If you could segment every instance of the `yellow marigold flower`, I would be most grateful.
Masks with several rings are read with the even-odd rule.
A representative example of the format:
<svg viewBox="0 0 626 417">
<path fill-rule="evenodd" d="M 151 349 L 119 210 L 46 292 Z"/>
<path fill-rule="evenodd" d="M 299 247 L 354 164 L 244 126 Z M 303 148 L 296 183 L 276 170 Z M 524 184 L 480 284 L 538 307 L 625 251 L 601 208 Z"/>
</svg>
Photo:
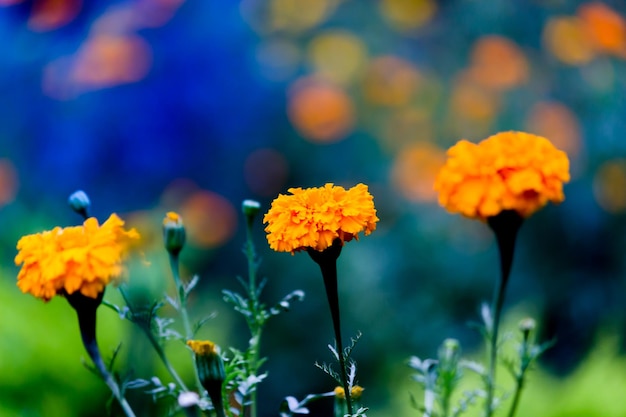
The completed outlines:
<svg viewBox="0 0 626 417">
<path fill-rule="evenodd" d="M 496 215 L 505 210 L 514 210 L 523 217 L 528 217 L 549 202 L 559 203 L 564 201 L 563 184 L 570 180 L 569 161 L 566 153 L 557 149 L 545 138 L 528 133 L 511 131 L 496 134 L 476 144 L 461 140 L 447 151 L 448 159 L 436 178 L 434 189 L 439 192 L 439 203 L 452 213 L 460 213 L 465 216 L 483 220 Z"/>
<path fill-rule="evenodd" d="M 110 282 L 119 283 L 123 270 L 122 262 L 126 256 L 128 247 L 131 241 L 139 239 L 139 234 L 135 229 L 127 230 L 123 229 L 124 221 L 113 213 L 101 226 L 95 218 L 86 219 L 82 226 L 66 227 L 56 227 L 50 231 L 24 236 L 17 243 L 18 254 L 15 258 L 16 265 L 22 265 L 18 278 L 17 286 L 24 292 L 47 301 L 56 295 L 63 293 L 71 294 L 77 291 L 88 297 L 96 298 Z"/>
<path fill-rule="evenodd" d="M 266 228 L 268 243 L 273 250 L 291 252 L 311 248 L 321 252 L 330 246 L 337 237 L 343 242 L 347 242 L 354 238 L 358 238 L 358 233 L 363 232 L 368 236 L 376 227 L 377 218 L 372 196 L 368 191 L 368 187 L 363 184 L 359 184 L 347 190 L 342 187 L 327 183 L 323 187 L 303 189 L 299 188 L 289 188 L 290 195 L 280 195 L 273 201 L 269 211 L 265 214 L 263 222 L 268 224 Z"/>
</svg>

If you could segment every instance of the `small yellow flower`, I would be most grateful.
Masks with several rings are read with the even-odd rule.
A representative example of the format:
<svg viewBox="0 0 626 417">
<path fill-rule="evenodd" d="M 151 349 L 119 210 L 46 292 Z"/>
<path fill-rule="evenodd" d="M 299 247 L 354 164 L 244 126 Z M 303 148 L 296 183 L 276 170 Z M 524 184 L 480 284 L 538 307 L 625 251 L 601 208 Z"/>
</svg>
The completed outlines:
<svg viewBox="0 0 626 417">
<path fill-rule="evenodd" d="M 351 398 L 356 400 L 360 398 L 361 397 L 364 390 L 365 389 L 358 385 L 356 385 L 351 388 L 350 393 L 351 391 Z M 336 397 L 340 399 L 345 399 L 345 391 L 343 387 L 337 386 L 334 390 L 335 397 Z"/>
<path fill-rule="evenodd" d="M 347 190 L 342 187 L 327 183 L 323 187 L 303 189 L 299 188 L 289 188 L 290 195 L 279 195 L 272 203 L 270 210 L 265 214 L 263 222 L 268 224 L 266 228 L 268 243 L 273 250 L 293 253 L 307 248 L 322 251 L 331 246 L 335 239 L 340 239 L 342 243 L 358 238 L 358 233 L 362 232 L 366 235 L 370 234 L 376 227 L 377 218 L 372 196 L 368 191 L 368 187 L 363 184 L 359 184 Z"/>
<path fill-rule="evenodd" d="M 496 134 L 476 144 L 462 140 L 448 150 L 448 160 L 437 176 L 434 187 L 439 193 L 439 203 L 452 213 L 459 213 L 470 218 L 485 220 L 505 210 L 513 210 L 523 217 L 528 217 L 549 202 L 558 203 L 564 201 L 563 184 L 570 180 L 568 156 L 564 152 L 557 149 L 545 138 L 528 133 L 511 131 Z"/>
<path fill-rule="evenodd" d="M 65 293 L 71 294 L 77 291 L 90 298 L 96 298 L 110 282 L 118 283 L 124 270 L 122 264 L 127 254 L 129 244 L 140 237 L 135 229 L 127 230 L 123 228 L 124 222 L 114 213 L 101 226 L 95 218 L 86 219 L 82 226 L 66 227 L 57 227 L 50 231 L 24 236 L 17 243 L 18 254 L 15 258 L 16 265 L 22 265 L 18 278 L 17 286 L 24 292 L 47 301 L 57 294 Z"/>
<path fill-rule="evenodd" d="M 204 356 L 213 355 L 218 353 L 215 344 L 209 341 L 188 340 L 186 343 L 192 350 L 196 355 L 200 356 Z"/>
<path fill-rule="evenodd" d="M 181 217 L 178 213 L 170 211 L 166 213 L 166 215 L 163 220 L 163 226 L 182 226 L 183 222 Z"/>
</svg>

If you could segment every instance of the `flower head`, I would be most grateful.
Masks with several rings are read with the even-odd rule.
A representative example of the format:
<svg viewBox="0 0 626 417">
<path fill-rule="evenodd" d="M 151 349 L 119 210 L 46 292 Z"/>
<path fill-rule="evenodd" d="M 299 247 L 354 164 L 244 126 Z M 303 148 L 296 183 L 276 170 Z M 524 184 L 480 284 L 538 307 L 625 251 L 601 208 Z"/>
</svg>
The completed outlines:
<svg viewBox="0 0 626 417">
<path fill-rule="evenodd" d="M 22 265 L 18 278 L 17 286 L 24 292 L 47 301 L 57 294 L 71 294 L 78 291 L 85 296 L 96 299 L 104 290 L 105 286 L 112 282 L 117 283 L 121 278 L 123 270 L 122 262 L 126 257 L 129 244 L 140 237 L 135 229 L 127 230 L 123 228 L 124 222 L 114 213 L 101 226 L 95 218 L 86 219 L 82 226 L 66 227 L 57 227 L 50 231 L 24 236 L 17 243 L 18 254 L 15 258 L 16 265 Z"/>
<path fill-rule="evenodd" d="M 358 237 L 358 233 L 363 232 L 368 236 L 376 227 L 377 218 L 372 196 L 368 191 L 368 187 L 363 184 L 359 184 L 347 190 L 342 187 L 327 183 L 323 187 L 303 189 L 299 188 L 289 188 L 290 195 L 280 195 L 273 201 L 270 209 L 265 215 L 263 221 L 268 224 L 265 229 L 270 247 L 274 250 L 279 251 L 293 252 L 309 248 L 322 252 L 331 245 L 335 239 L 340 239 L 342 243 Z"/>
<path fill-rule="evenodd" d="M 569 181 L 569 160 L 565 153 L 557 149 L 545 138 L 528 133 L 511 131 L 496 134 L 476 144 L 462 140 L 448 150 L 448 160 L 437 176 L 434 187 L 439 193 L 439 203 L 449 211 L 455 213 L 460 213 L 468 217 L 485 220 L 496 215 L 505 210 L 513 210 L 523 217 L 528 217 L 549 202 L 559 203 L 564 200 L 563 184 Z"/>
</svg>

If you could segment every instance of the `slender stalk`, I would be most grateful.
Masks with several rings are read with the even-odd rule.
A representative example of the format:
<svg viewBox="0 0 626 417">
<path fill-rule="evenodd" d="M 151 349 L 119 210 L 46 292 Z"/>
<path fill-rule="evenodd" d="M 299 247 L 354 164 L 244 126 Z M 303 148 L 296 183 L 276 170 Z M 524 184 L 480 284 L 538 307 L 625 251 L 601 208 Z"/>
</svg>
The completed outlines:
<svg viewBox="0 0 626 417">
<path fill-rule="evenodd" d="M 248 320 L 248 325 L 252 336 L 250 340 L 250 351 L 251 355 L 249 362 L 251 373 L 257 374 L 260 352 L 260 342 L 263 324 L 259 322 L 259 303 L 256 282 L 257 268 L 255 247 L 252 236 L 252 228 L 254 216 L 247 216 L 246 229 L 246 242 L 245 253 L 248 265 L 248 291 L 251 304 L 252 315 Z M 257 417 L 257 393 L 255 388 L 250 395 L 250 404 L 248 407 L 248 417 Z"/>
<path fill-rule="evenodd" d="M 181 317 L 185 331 L 185 340 L 191 340 L 193 337 L 188 313 L 186 307 L 186 297 L 184 285 L 180 277 L 179 268 L 179 260 L 178 253 L 173 253 L 172 251 L 168 251 L 172 274 L 177 290 L 179 306 L 179 310 L 181 314 Z M 194 367 L 194 371 L 196 384 L 200 393 L 204 390 L 203 389 L 196 367 Z"/>
<path fill-rule="evenodd" d="M 508 414 L 508 417 L 512 417 L 515 415 L 521 395 L 522 387 L 523 389 L 524 379 L 523 375 L 519 375 L 517 379 L 516 380 L 516 386 L 512 404 Z"/>
<path fill-rule="evenodd" d="M 82 342 L 89 356 L 92 360 L 98 373 L 109 388 L 114 396 L 118 401 L 122 409 L 127 417 L 135 417 L 135 414 L 127 401 L 124 397 L 117 383 L 108 371 L 102 359 L 96 340 L 96 314 L 97 308 L 102 301 L 103 292 L 95 299 L 84 296 L 78 292 L 66 295 L 66 299 L 75 310 L 77 314 Z"/>
<path fill-rule="evenodd" d="M 186 307 L 186 296 L 184 286 L 180 277 L 179 268 L 179 259 L 178 254 L 169 253 L 169 257 L 170 265 L 173 277 L 177 290 L 178 299 L 179 303 L 179 309 L 183 323 L 185 331 L 185 337 L 187 341 L 193 338 L 193 332 L 192 332 L 188 313 Z"/>
<path fill-rule="evenodd" d="M 494 293 L 491 309 L 493 315 L 493 319 L 491 327 L 488 332 L 489 336 L 489 367 L 488 374 L 486 379 L 487 389 L 485 408 L 485 417 L 491 417 L 493 412 L 493 403 L 495 386 L 497 359 L 498 339 L 499 327 L 506 289 L 508 282 L 512 265 L 516 238 L 523 219 L 517 212 L 510 210 L 506 210 L 495 216 L 488 219 L 488 224 L 494 232 L 498 245 L 500 261 L 500 278 L 497 282 Z"/>
<path fill-rule="evenodd" d="M 341 251 L 342 245 L 340 240 L 336 239 L 330 247 L 321 252 L 308 248 L 308 252 L 311 257 L 320 267 L 324 283 L 332 319 L 336 342 L 336 347 L 340 368 L 340 376 L 342 381 L 347 404 L 348 414 L 352 416 L 352 402 L 350 389 L 348 380 L 340 327 L 340 316 L 338 292 L 336 261 Z"/>
<path fill-rule="evenodd" d="M 164 365 L 173 378 L 184 391 L 188 391 L 188 389 L 167 358 L 163 349 L 157 338 L 155 336 L 151 328 L 151 323 L 141 321 L 131 320 L 142 329 Z M 133 314 L 128 295 L 121 285 L 119 288 L 120 293 L 126 304 L 131 310 L 131 314 Z M 106 305 L 110 306 L 112 305 L 108 304 Z"/>
<path fill-rule="evenodd" d="M 149 340 L 163 364 L 174 379 L 183 391 L 189 391 L 187 387 L 173 367 L 167 358 L 163 349 L 159 342 L 152 332 L 148 329 L 145 329 L 145 332 Z"/>
</svg>

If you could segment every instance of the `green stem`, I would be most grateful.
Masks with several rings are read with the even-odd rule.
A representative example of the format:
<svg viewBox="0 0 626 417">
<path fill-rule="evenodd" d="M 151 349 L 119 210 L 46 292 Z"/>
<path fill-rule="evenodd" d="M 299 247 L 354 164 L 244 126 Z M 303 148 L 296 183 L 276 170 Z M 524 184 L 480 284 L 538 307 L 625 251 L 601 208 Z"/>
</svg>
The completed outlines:
<svg viewBox="0 0 626 417">
<path fill-rule="evenodd" d="M 170 374 L 178 384 L 184 391 L 188 391 L 188 389 L 167 358 L 162 347 L 152 331 L 151 327 L 151 323 L 140 322 L 134 321 L 144 332 L 164 365 Z M 132 315 L 132 308 L 127 293 L 121 285 L 119 288 L 120 293 L 126 304 L 131 310 Z"/>
<path fill-rule="evenodd" d="M 491 417 L 493 413 L 493 404 L 495 385 L 497 360 L 498 340 L 499 327 L 506 289 L 508 282 L 512 265 L 516 238 L 523 219 L 516 211 L 510 210 L 505 210 L 495 216 L 488 218 L 487 222 L 494 232 L 498 245 L 500 261 L 500 278 L 497 282 L 492 303 L 491 310 L 493 317 L 491 327 L 488 332 L 489 336 L 489 368 L 486 380 L 487 396 L 486 394 L 485 413 L 485 417 Z"/>
<path fill-rule="evenodd" d="M 186 307 L 186 298 L 184 286 L 180 277 L 179 268 L 179 259 L 178 255 L 170 253 L 169 255 L 170 265 L 173 277 L 177 290 L 178 299 L 179 303 L 179 308 L 183 322 L 183 324 L 185 331 L 185 339 L 189 340 L 193 338 L 193 333 L 191 329 L 190 321 Z"/>
<path fill-rule="evenodd" d="M 97 308 L 102 301 L 103 296 L 103 292 L 95 299 L 84 296 L 79 292 L 66 295 L 66 299 L 75 310 L 77 314 L 82 342 L 89 356 L 92 360 L 96 369 L 105 383 L 110 389 L 113 395 L 118 401 L 122 409 L 127 417 L 135 417 L 135 414 L 127 401 L 124 397 L 118 385 L 106 368 L 101 356 L 96 339 L 96 316 Z"/>
<path fill-rule="evenodd" d="M 169 361 L 162 347 L 150 329 L 144 329 L 145 332 L 150 342 L 157 353 L 157 354 L 168 371 L 184 392 L 189 391 L 185 384 L 182 380 Z"/>
<path fill-rule="evenodd" d="M 512 404 L 508 414 L 508 417 L 513 417 L 515 414 L 518 406 L 519 400 L 521 396 L 521 392 L 523 387 L 524 379 L 523 374 L 518 376 L 516 380 L 516 387 Z"/>
<path fill-rule="evenodd" d="M 178 253 L 169 252 L 170 267 L 171 269 L 173 278 L 177 289 L 179 308 L 185 331 L 185 340 L 187 341 L 193 338 L 189 317 L 186 306 L 186 297 L 184 285 L 180 277 L 179 268 L 179 260 Z M 197 369 L 194 365 L 194 370 L 196 385 L 200 393 L 203 393 L 203 388 L 198 373 Z"/>
<path fill-rule="evenodd" d="M 340 376 L 342 381 L 347 404 L 348 414 L 352 416 L 352 402 L 350 389 L 348 380 L 340 327 L 340 316 L 337 277 L 337 270 L 336 261 L 341 251 L 342 243 L 339 239 L 335 239 L 332 246 L 321 252 L 308 248 L 308 252 L 311 257 L 320 267 L 324 283 L 332 319 L 336 343 L 336 347 L 340 368 Z"/>
<path fill-rule="evenodd" d="M 259 321 L 259 303 L 256 282 L 257 268 L 255 247 L 252 237 L 253 216 L 248 216 L 246 224 L 246 244 L 245 253 L 248 265 L 248 291 L 251 304 L 251 316 L 248 320 L 248 324 L 251 335 L 250 347 L 251 355 L 249 359 L 249 373 L 256 375 L 258 368 L 258 363 L 260 355 L 260 342 L 263 323 Z M 248 408 L 248 413 L 249 417 L 257 417 L 257 392 L 255 388 L 250 395 L 250 404 Z"/>
</svg>

